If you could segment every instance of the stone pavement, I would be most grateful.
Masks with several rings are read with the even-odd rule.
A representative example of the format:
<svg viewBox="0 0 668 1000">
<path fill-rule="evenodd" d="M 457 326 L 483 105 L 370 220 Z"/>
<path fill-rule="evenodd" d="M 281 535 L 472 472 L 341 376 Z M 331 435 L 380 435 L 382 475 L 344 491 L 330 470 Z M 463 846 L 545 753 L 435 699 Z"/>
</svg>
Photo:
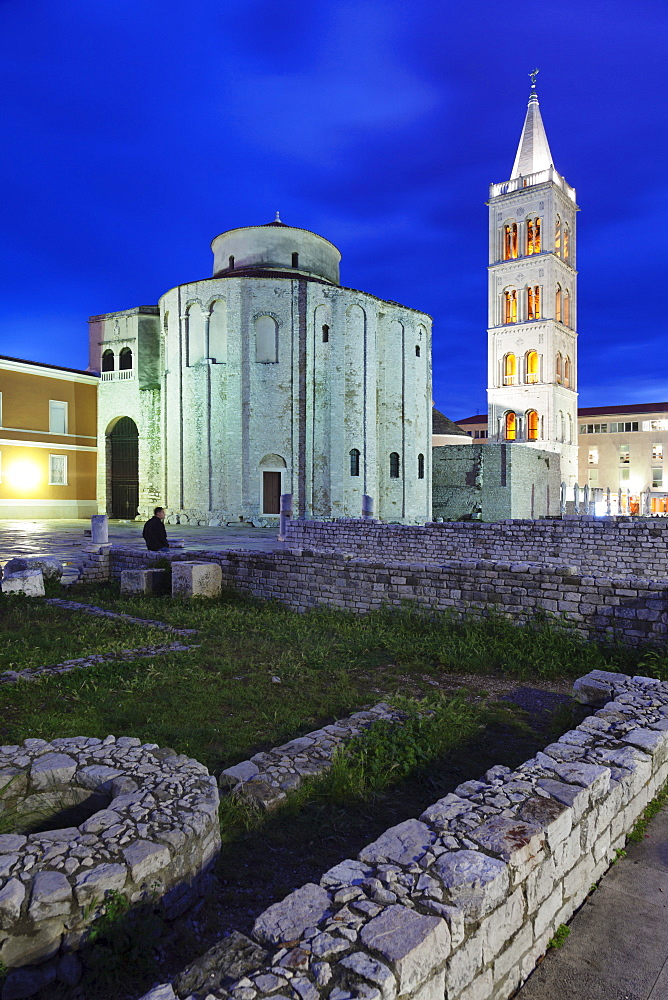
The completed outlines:
<svg viewBox="0 0 668 1000">
<path fill-rule="evenodd" d="M 668 806 L 649 824 L 646 837 L 640 844 L 628 843 L 626 856 L 611 868 L 571 922 L 569 936 L 561 949 L 552 949 L 516 996 L 516 1000 L 668 1000 Z"/>
<path fill-rule="evenodd" d="M 68 520 L 16 520 L 0 519 L 0 565 L 13 557 L 39 553 L 46 553 L 56 556 L 66 565 L 76 565 L 81 561 L 83 545 L 90 544 L 90 537 L 84 536 L 84 530 L 90 529 L 90 520 L 84 519 Z M 270 551 L 284 547 L 284 543 L 277 541 L 277 527 L 255 528 L 243 523 L 229 527 L 203 527 L 187 525 L 167 526 L 167 537 L 184 539 L 186 550 L 209 549 L 215 551 L 235 549 Z M 145 547 L 141 534 L 143 523 L 111 520 L 109 524 L 109 540 L 113 543 L 134 546 L 145 552 Z"/>
</svg>

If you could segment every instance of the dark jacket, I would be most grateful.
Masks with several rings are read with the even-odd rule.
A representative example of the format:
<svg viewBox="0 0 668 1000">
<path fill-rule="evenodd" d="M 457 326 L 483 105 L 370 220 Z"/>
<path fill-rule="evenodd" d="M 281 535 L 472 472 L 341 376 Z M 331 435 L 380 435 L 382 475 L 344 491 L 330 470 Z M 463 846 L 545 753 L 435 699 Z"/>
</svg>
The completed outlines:
<svg viewBox="0 0 668 1000">
<path fill-rule="evenodd" d="M 145 524 L 143 530 L 143 537 L 146 543 L 148 551 L 158 551 L 163 548 L 168 548 L 169 546 L 166 535 L 166 531 L 163 520 L 153 515 Z"/>
</svg>

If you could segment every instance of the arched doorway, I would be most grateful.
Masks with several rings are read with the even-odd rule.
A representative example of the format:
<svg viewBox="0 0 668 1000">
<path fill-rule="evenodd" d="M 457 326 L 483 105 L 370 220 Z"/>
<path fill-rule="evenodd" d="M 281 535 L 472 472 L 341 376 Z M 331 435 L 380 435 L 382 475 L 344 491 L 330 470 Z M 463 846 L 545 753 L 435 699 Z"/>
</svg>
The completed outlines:
<svg viewBox="0 0 668 1000">
<path fill-rule="evenodd" d="M 117 421 L 109 436 L 111 475 L 111 507 L 110 516 L 123 519 L 134 519 L 138 512 L 139 487 L 138 476 L 138 431 L 135 423 L 130 417 L 123 417 Z"/>
</svg>

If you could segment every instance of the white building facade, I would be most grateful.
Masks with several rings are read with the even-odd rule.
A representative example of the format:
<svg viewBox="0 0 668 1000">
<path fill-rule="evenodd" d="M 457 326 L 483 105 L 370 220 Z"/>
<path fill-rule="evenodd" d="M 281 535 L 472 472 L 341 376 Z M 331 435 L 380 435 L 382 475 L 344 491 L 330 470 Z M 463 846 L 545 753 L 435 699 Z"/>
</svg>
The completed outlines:
<svg viewBox="0 0 668 1000">
<path fill-rule="evenodd" d="M 363 494 L 373 497 L 375 515 L 383 520 L 422 523 L 431 516 L 431 321 L 428 315 L 339 285 L 339 250 L 325 238 L 276 222 L 229 231 L 213 239 L 214 276 L 173 288 L 152 305 L 90 319 L 90 368 L 101 373 L 98 406 L 99 455 L 98 490 L 100 510 L 114 516 L 145 516 L 157 503 L 166 507 L 170 519 L 209 524 L 261 517 L 278 518 L 280 494 L 292 493 L 294 516 L 325 518 L 361 516 Z"/>
<path fill-rule="evenodd" d="M 560 455 L 562 481 L 573 486 L 578 474 L 577 421 L 577 332 L 576 215 L 575 191 L 554 168 L 533 81 L 527 113 L 510 180 L 490 187 L 489 212 L 488 360 L 488 424 L 490 441 L 519 442 Z"/>
</svg>

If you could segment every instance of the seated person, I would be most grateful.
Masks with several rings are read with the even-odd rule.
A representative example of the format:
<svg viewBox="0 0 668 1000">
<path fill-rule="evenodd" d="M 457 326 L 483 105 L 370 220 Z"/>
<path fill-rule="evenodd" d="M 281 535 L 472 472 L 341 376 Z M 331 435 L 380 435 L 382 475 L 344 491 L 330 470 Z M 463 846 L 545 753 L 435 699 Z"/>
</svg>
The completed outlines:
<svg viewBox="0 0 668 1000">
<path fill-rule="evenodd" d="M 165 509 L 157 506 L 154 510 L 154 515 L 145 523 L 142 534 L 148 550 L 155 552 L 165 551 L 169 549 L 164 523 L 165 513 Z"/>
</svg>

